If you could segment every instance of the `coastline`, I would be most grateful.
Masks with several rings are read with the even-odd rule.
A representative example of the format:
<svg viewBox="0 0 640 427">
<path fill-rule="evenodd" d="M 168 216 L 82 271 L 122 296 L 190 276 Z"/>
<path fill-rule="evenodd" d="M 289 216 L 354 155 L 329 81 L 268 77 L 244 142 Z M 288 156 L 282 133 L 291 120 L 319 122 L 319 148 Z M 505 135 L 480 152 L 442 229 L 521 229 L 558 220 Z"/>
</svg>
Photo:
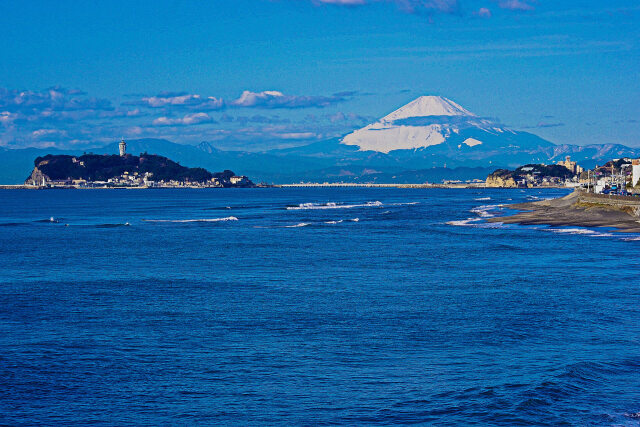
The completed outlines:
<svg viewBox="0 0 640 427">
<path fill-rule="evenodd" d="M 432 183 L 410 184 L 390 183 L 386 184 L 344 183 L 299 183 L 295 184 L 256 185 L 255 187 L 226 187 L 204 186 L 187 185 L 181 186 L 81 186 L 72 185 L 44 187 L 20 184 L 13 185 L 7 184 L 0 184 L 0 190 L 15 189 L 43 190 L 52 189 L 79 189 L 83 190 L 102 189 L 158 189 L 169 188 L 173 189 L 188 188 L 200 189 L 209 188 L 399 188 L 430 189 L 494 189 L 498 190 L 503 189 L 508 190 L 514 188 L 508 187 L 498 187 L 488 186 L 483 183 L 468 183 L 440 184 Z M 526 189 L 566 189 L 566 186 L 541 186 L 539 187 L 532 187 Z"/>
<path fill-rule="evenodd" d="M 580 197 L 582 193 L 575 191 L 562 198 L 510 205 L 506 206 L 510 209 L 521 211 L 510 215 L 491 218 L 486 221 L 493 223 L 532 225 L 567 226 L 590 227 L 596 228 L 600 227 L 613 228 L 615 232 L 640 233 L 640 218 L 632 214 L 632 209 L 627 206 L 617 206 L 594 203 L 585 203 Z M 640 207 L 640 198 L 637 203 Z"/>
</svg>

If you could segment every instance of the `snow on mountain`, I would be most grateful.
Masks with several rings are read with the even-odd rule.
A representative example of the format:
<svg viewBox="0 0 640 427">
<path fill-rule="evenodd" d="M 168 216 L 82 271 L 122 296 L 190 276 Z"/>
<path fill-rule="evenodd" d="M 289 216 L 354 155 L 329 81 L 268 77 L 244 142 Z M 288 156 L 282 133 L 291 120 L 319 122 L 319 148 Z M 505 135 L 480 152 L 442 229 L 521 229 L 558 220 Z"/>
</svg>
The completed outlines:
<svg viewBox="0 0 640 427">
<path fill-rule="evenodd" d="M 414 117 L 443 116 L 475 116 L 475 115 L 454 102 L 446 98 L 438 96 L 422 96 L 384 117 L 381 121 L 391 122 L 396 120 Z"/>
<path fill-rule="evenodd" d="M 507 131 L 503 128 L 477 116 L 456 103 L 446 98 L 438 96 L 422 96 L 377 121 L 351 133 L 343 138 L 341 143 L 345 145 L 359 146 L 360 151 L 373 151 L 387 153 L 394 150 L 417 149 L 442 144 L 453 134 L 458 134 L 460 130 L 471 127 L 481 129 L 495 134 Z M 463 143 L 470 147 L 481 145 L 482 141 L 475 139 L 469 139 Z"/>
</svg>

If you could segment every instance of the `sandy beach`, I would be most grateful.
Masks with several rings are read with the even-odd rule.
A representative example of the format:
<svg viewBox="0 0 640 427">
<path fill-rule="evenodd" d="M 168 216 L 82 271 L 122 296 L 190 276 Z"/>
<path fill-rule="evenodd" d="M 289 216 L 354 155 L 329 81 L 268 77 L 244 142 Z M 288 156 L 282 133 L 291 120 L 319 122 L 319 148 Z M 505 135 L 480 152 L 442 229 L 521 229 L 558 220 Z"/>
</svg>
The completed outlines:
<svg viewBox="0 0 640 427">
<path fill-rule="evenodd" d="M 568 226 L 593 227 L 602 227 L 615 228 L 615 231 L 622 232 L 640 233 L 640 218 L 631 214 L 629 209 L 610 206 L 583 203 L 578 200 L 579 196 L 576 191 L 564 197 L 557 199 L 509 205 L 510 209 L 522 211 L 509 216 L 505 216 L 488 219 L 489 222 L 499 222 L 509 224 Z"/>
</svg>

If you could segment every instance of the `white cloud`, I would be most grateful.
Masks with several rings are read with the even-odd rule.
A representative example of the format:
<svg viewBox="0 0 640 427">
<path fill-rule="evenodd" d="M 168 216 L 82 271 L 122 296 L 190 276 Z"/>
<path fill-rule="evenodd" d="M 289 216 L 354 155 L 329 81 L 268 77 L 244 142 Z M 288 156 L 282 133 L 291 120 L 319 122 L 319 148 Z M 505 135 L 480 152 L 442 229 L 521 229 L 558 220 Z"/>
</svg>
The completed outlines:
<svg viewBox="0 0 640 427">
<path fill-rule="evenodd" d="M 18 116 L 16 113 L 12 113 L 8 111 L 2 111 L 4 112 L 0 112 L 0 123 L 4 125 L 8 125 L 12 123 Z"/>
<path fill-rule="evenodd" d="M 532 1 L 516 0 L 499 0 L 497 5 L 501 8 L 510 10 L 529 11 L 533 10 L 534 8 L 530 3 Z"/>
<path fill-rule="evenodd" d="M 209 123 L 214 120 L 206 113 L 201 112 L 197 113 L 188 114 L 181 118 L 176 118 L 160 117 L 153 120 L 153 125 L 158 126 L 165 126 L 188 125 L 192 125 L 204 123 Z"/>
<path fill-rule="evenodd" d="M 488 18 L 490 18 L 492 15 L 491 11 L 487 8 L 485 7 L 483 7 L 478 10 L 474 12 L 474 15 L 481 17 Z"/>
<path fill-rule="evenodd" d="M 62 130 L 54 129 L 39 129 L 31 132 L 31 136 L 36 139 L 41 139 L 51 137 L 55 137 L 66 136 L 67 132 Z"/>
<path fill-rule="evenodd" d="M 254 92 L 245 90 L 239 98 L 230 102 L 231 106 L 239 107 L 264 108 L 282 108 L 286 109 L 305 108 L 315 107 L 320 108 L 341 102 L 346 100 L 346 97 L 338 94 L 331 96 L 304 96 L 286 95 L 278 91 L 270 91 Z"/>
</svg>

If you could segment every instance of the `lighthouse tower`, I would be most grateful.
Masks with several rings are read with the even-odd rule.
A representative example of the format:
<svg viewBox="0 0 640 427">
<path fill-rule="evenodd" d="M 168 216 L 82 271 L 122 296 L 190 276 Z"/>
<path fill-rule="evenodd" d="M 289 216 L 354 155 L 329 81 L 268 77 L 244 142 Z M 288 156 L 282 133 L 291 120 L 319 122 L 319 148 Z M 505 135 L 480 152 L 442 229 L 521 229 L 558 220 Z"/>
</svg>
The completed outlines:
<svg viewBox="0 0 640 427">
<path fill-rule="evenodd" d="M 124 157 L 126 153 L 126 143 L 123 138 L 119 144 L 119 155 L 122 157 Z"/>
</svg>

